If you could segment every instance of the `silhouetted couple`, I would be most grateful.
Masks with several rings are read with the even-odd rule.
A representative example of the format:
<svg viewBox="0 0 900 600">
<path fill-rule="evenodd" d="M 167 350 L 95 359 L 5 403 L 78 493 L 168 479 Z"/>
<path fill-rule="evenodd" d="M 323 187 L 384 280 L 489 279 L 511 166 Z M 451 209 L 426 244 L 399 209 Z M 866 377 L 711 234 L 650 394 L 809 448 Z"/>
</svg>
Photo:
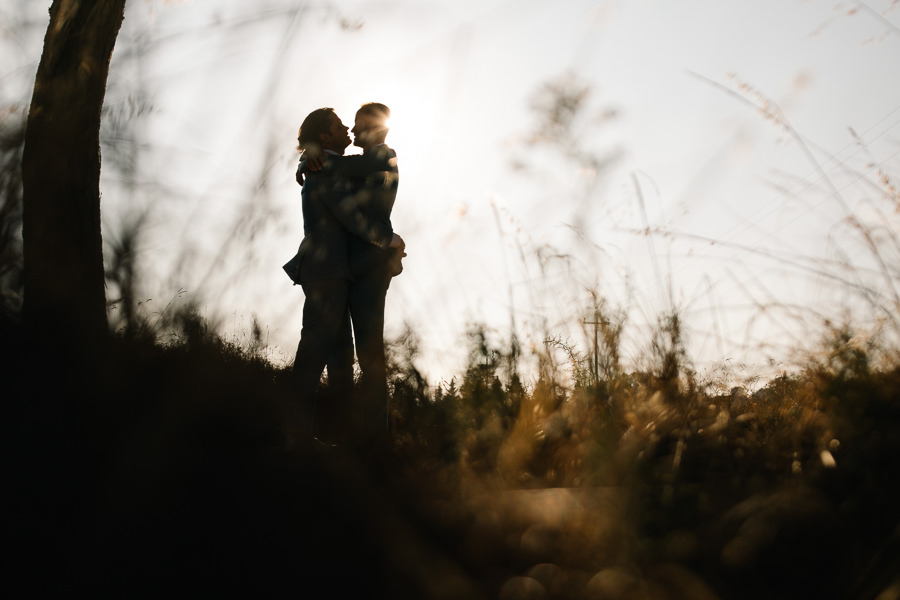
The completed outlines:
<svg viewBox="0 0 900 600">
<path fill-rule="evenodd" d="M 388 427 L 386 365 L 383 333 L 385 298 L 392 277 L 400 273 L 404 242 L 393 230 L 390 218 L 399 182 L 396 153 L 384 143 L 388 130 L 389 109 L 381 103 L 367 103 L 358 110 L 352 131 L 355 145 L 362 148 L 362 155 L 343 156 L 350 142 L 347 128 L 331 108 L 316 109 L 305 118 L 298 133 L 298 149 L 302 152 L 296 180 L 301 184 L 304 237 L 297 254 L 285 267 L 291 278 L 302 286 L 305 297 L 301 335 L 293 371 L 295 389 L 304 421 L 328 442 L 341 434 L 354 436 L 359 443 L 386 441 Z M 320 379 L 327 366 L 328 398 L 316 398 Z M 354 391 L 353 369 L 354 341 L 361 374 L 358 389 Z"/>
</svg>

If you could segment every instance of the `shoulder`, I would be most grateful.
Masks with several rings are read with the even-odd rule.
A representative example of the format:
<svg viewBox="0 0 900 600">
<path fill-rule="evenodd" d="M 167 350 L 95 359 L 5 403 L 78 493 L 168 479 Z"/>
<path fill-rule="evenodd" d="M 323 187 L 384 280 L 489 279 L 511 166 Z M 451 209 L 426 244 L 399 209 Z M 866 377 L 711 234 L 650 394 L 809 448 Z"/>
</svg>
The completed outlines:
<svg viewBox="0 0 900 600">
<path fill-rule="evenodd" d="M 336 168 L 348 168 L 360 164 L 364 159 L 364 155 L 360 154 L 354 154 L 352 155 L 347 155 L 332 157 Z"/>
<path fill-rule="evenodd" d="M 347 155 L 333 158 L 332 166 L 334 175 L 339 177 L 355 179 L 365 177 L 367 173 L 371 170 L 371 163 L 364 154 L 357 154 L 355 155 Z"/>
<path fill-rule="evenodd" d="M 372 149 L 364 155 L 370 168 L 377 171 L 389 171 L 397 169 L 397 155 L 395 151 L 386 145 L 383 144 Z"/>
<path fill-rule="evenodd" d="M 301 161 L 301 167 L 305 176 L 320 180 L 327 177 L 331 176 L 340 171 L 341 161 L 344 157 L 334 156 L 328 156 L 323 159 L 321 169 L 313 171 L 305 162 Z"/>
<path fill-rule="evenodd" d="M 396 158 L 397 154 L 395 150 L 385 144 L 382 144 L 372 149 L 371 154 L 381 159 L 385 159 Z"/>
</svg>

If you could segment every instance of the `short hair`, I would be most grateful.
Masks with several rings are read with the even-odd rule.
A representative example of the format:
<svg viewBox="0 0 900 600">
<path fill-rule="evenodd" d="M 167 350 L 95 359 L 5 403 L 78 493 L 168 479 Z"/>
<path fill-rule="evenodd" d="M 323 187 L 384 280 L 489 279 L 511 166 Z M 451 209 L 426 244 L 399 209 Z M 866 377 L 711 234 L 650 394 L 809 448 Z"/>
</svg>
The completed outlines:
<svg viewBox="0 0 900 600">
<path fill-rule="evenodd" d="M 356 114 L 363 114 L 372 116 L 382 121 L 382 123 L 386 125 L 386 121 L 390 118 L 390 110 L 385 104 L 374 102 L 364 103 L 358 110 Z"/>
<path fill-rule="evenodd" d="M 298 133 L 298 144 L 297 149 L 301 151 L 313 144 L 319 144 L 319 137 L 320 135 L 329 133 L 332 122 L 331 116 L 335 114 L 334 109 L 329 107 L 323 107 L 313 111 L 305 118 L 300 127 Z"/>
</svg>

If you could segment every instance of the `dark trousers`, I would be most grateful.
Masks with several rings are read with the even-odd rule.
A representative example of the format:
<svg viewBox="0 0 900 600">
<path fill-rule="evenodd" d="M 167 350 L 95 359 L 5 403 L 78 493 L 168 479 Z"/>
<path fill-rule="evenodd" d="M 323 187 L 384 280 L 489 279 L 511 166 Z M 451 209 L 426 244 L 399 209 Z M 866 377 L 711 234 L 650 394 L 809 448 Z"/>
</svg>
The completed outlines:
<svg viewBox="0 0 900 600">
<path fill-rule="evenodd" d="M 301 335 L 293 370 L 294 385 L 301 414 L 306 424 L 318 430 L 333 430 L 350 410 L 350 403 L 353 385 L 353 344 L 348 306 L 349 292 L 349 281 L 344 279 L 328 279 L 301 284 L 305 295 Z M 317 391 L 323 370 L 327 367 L 328 378 L 328 399 L 317 398 Z"/>
<path fill-rule="evenodd" d="M 359 394 L 359 400 L 364 422 L 365 434 L 376 441 L 386 439 L 388 431 L 387 390 L 387 380 L 384 335 L 384 314 L 386 294 L 392 278 L 385 267 L 373 269 L 351 281 L 349 295 L 349 306 L 356 346 L 356 353 L 361 372 Z"/>
</svg>

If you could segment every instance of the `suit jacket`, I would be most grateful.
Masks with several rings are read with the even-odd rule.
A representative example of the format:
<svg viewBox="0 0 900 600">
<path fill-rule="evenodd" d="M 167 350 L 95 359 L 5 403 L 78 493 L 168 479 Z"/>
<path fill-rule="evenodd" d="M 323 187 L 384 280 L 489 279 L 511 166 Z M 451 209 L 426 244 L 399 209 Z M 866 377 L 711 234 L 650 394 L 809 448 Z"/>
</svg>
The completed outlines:
<svg viewBox="0 0 900 600">
<path fill-rule="evenodd" d="M 302 190 L 302 207 L 304 227 L 304 237 L 297 254 L 284 268 L 296 283 L 338 278 L 352 279 L 349 259 L 351 239 L 358 239 L 360 243 L 377 248 L 381 246 L 387 249 L 393 234 L 389 220 L 373 218 L 370 211 L 363 211 L 352 193 L 353 182 L 343 162 L 347 157 L 330 156 L 326 158 L 321 172 L 306 172 Z"/>
<path fill-rule="evenodd" d="M 349 239 L 349 264 L 351 275 L 357 277 L 388 265 L 396 251 L 389 248 L 388 244 L 372 243 L 373 239 L 378 238 L 382 231 L 392 231 L 391 214 L 399 184 L 399 175 L 396 152 L 383 144 L 370 149 L 362 154 L 343 157 L 338 161 L 341 176 L 345 183 L 341 202 L 345 213 L 354 215 L 358 222 Z M 359 235 L 368 228 L 367 235 Z"/>
</svg>

